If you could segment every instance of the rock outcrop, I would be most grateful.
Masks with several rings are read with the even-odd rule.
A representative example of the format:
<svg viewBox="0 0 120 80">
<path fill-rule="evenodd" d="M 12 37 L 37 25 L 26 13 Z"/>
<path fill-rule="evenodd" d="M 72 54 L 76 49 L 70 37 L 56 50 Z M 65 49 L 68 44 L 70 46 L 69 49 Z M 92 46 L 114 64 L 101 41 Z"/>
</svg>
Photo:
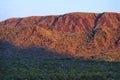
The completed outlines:
<svg viewBox="0 0 120 80">
<path fill-rule="evenodd" d="M 30 48 L 34 47 L 39 48 L 43 48 L 49 51 L 51 51 L 58 54 L 67 54 L 75 58 L 93 59 L 97 59 L 113 61 L 119 61 L 120 59 L 120 14 L 118 13 L 99 13 L 101 14 L 95 13 L 72 13 L 68 14 L 55 16 L 34 16 L 22 18 L 14 18 L 10 19 L 0 22 L 0 40 L 3 42 L 7 42 L 19 48 Z"/>
</svg>

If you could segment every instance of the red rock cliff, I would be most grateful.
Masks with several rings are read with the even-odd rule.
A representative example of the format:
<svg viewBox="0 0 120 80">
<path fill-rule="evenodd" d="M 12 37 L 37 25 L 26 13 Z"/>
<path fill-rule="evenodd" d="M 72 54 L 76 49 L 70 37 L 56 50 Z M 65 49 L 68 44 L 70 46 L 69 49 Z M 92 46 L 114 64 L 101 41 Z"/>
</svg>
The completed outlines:
<svg viewBox="0 0 120 80">
<path fill-rule="evenodd" d="M 120 51 L 119 53 L 120 47 L 120 14 L 118 13 L 99 13 L 101 14 L 95 13 L 72 13 L 68 14 L 55 16 L 36 16 L 21 18 L 14 18 L 10 19 L 0 22 L 0 40 L 2 41 L 6 41 L 14 45 L 15 46 L 24 48 L 29 47 L 46 48 L 44 49 L 50 50 L 54 52 L 56 52 L 60 54 L 68 54 L 78 58 L 78 57 L 82 57 L 88 59 L 92 57 L 92 58 L 101 59 L 101 58 L 107 60 L 108 59 L 116 60 L 120 59 Z M 113 57 L 116 56 L 117 54 L 117 57 Z M 112 54 L 112 59 L 111 57 Z"/>
</svg>

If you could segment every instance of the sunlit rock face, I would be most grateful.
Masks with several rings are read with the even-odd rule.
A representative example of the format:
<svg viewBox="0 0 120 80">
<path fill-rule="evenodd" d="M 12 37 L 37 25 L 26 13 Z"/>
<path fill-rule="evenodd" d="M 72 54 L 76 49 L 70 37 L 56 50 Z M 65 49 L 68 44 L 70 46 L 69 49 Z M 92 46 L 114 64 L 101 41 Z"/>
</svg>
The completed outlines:
<svg viewBox="0 0 120 80">
<path fill-rule="evenodd" d="M 71 58 L 75 58 L 94 59 L 98 59 L 116 61 L 120 60 L 120 51 L 119 53 L 120 47 L 120 14 L 118 13 L 82 13 L 76 12 L 78 13 L 71 13 L 62 15 L 52 16 L 35 16 L 20 18 L 13 18 L 0 22 L 0 41 L 6 43 L 4 42 L 11 44 L 8 46 L 9 45 L 4 45 L 1 43 L 2 44 L 1 48 L 4 46 L 9 52 L 14 50 L 14 54 L 19 52 L 19 50 L 15 50 L 10 48 L 10 46 L 19 48 L 23 50 L 27 48 L 33 49 L 38 48 L 53 52 L 57 54 L 68 55 L 73 57 Z M 39 54 L 36 56 L 40 56 L 42 52 L 33 50 L 34 52 Z M 46 52 L 48 54 L 44 54 L 45 52 L 41 55 L 47 55 L 50 53 Z M 29 50 L 25 51 L 29 53 Z"/>
</svg>

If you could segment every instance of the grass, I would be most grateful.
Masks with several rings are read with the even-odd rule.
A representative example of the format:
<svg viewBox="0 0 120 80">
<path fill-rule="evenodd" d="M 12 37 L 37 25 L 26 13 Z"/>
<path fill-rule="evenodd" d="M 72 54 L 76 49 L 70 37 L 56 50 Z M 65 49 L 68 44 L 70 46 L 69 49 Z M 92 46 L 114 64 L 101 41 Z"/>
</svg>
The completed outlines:
<svg viewBox="0 0 120 80">
<path fill-rule="evenodd" d="M 120 62 L 114 62 L 96 61 L 92 61 L 86 60 L 88 61 L 80 60 L 51 60 L 53 59 L 49 60 L 34 59 L 26 58 L 0 58 L 0 80 L 119 80 L 120 78 Z"/>
</svg>

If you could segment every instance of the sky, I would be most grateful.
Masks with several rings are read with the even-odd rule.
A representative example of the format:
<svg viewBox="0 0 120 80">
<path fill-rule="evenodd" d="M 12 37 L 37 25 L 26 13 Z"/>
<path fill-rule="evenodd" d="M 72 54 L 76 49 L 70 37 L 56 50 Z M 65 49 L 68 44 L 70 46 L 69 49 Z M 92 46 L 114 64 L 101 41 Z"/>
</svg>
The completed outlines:
<svg viewBox="0 0 120 80">
<path fill-rule="evenodd" d="M 1 0 L 0 3 L 0 21 L 2 21 L 9 18 L 23 17 L 32 16 L 39 16 L 54 15 L 58 15 L 74 12 L 93 12 L 97 13 L 108 12 L 115 12 L 120 13 L 120 0 Z"/>
</svg>

